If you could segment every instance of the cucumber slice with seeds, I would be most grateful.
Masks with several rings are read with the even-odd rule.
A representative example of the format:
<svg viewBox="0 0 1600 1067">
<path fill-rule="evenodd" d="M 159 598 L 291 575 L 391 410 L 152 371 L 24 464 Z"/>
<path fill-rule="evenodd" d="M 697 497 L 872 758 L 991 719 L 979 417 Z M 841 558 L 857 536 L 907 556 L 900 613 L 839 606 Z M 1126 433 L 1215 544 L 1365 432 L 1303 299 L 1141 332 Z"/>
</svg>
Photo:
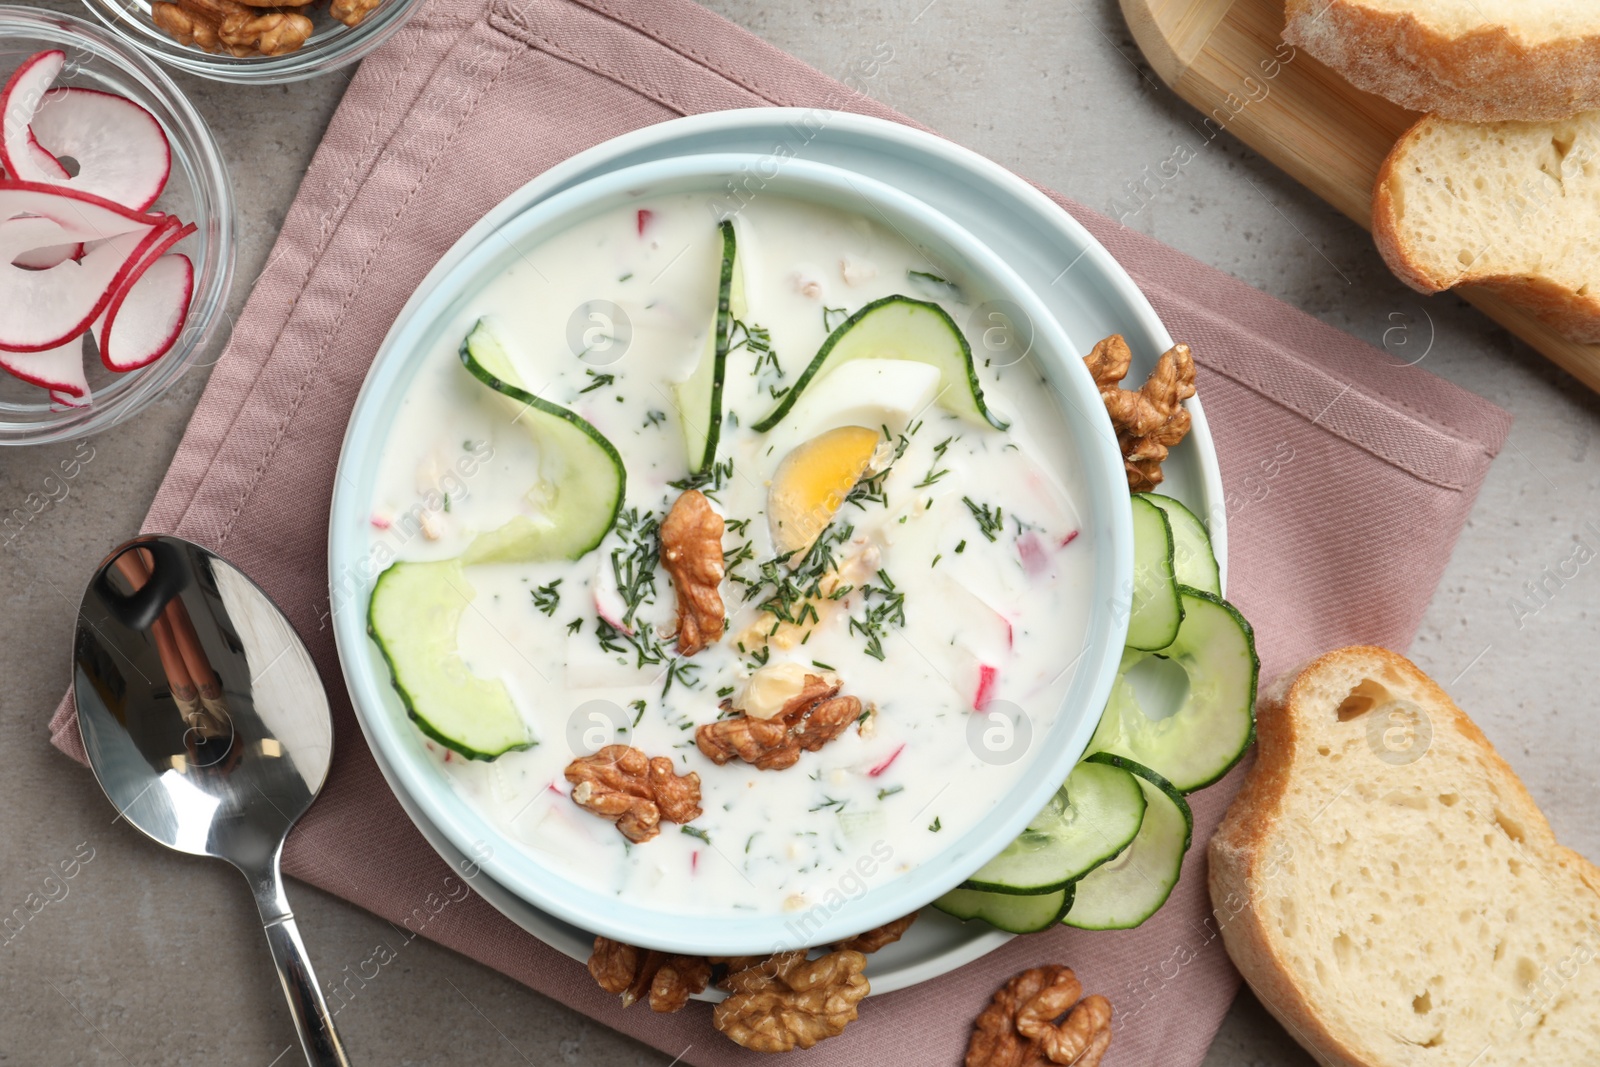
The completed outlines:
<svg viewBox="0 0 1600 1067">
<path fill-rule="evenodd" d="M 981 920 L 1001 930 L 1016 934 L 1034 933 L 1052 928 L 1060 922 L 1073 906 L 1074 886 L 1069 885 L 1048 893 L 1023 895 L 995 893 L 963 888 L 954 889 L 932 903 L 935 908 L 964 921 Z"/>
<path fill-rule="evenodd" d="M 1066 925 L 1091 930 L 1127 929 L 1136 927 L 1160 909 L 1179 880 L 1183 859 L 1192 842 L 1193 816 L 1183 796 L 1160 775 L 1134 761 L 1102 752 L 1089 757 L 1089 762 L 1106 764 L 1130 771 L 1145 793 L 1147 807 L 1139 833 L 1120 856 L 1092 871 L 1076 884 L 1074 900 L 1063 921 Z"/>
<path fill-rule="evenodd" d="M 1120 754 L 1145 765 L 1169 779 L 1180 792 L 1191 793 L 1220 779 L 1244 754 L 1254 737 L 1254 706 L 1259 666 L 1250 625 L 1236 609 L 1212 594 L 1179 585 L 1184 614 L 1176 639 L 1159 654 L 1187 676 L 1187 689 L 1171 714 L 1152 718 L 1141 705 L 1140 695 L 1129 675 L 1153 654 L 1131 649 L 1125 653 L 1112 694 L 1090 746 L 1091 750 Z"/>
<path fill-rule="evenodd" d="M 1174 574 L 1177 582 L 1220 597 L 1222 593 L 1219 567 L 1213 551 L 1206 527 L 1194 513 L 1179 501 L 1163 495 L 1151 493 L 1142 495 L 1162 510 L 1168 518 L 1173 540 L 1174 558 Z"/>
<path fill-rule="evenodd" d="M 971 348 L 958 326 L 938 304 L 895 294 L 867 304 L 834 329 L 791 388 L 773 410 L 753 426 L 756 431 L 766 433 L 781 422 L 810 383 L 838 364 L 859 358 L 916 360 L 936 367 L 942 372 L 938 404 L 969 421 L 1004 430 L 1009 424 L 987 408 L 974 366 Z"/>
<path fill-rule="evenodd" d="M 502 341 L 484 318 L 479 320 L 461 344 L 460 357 L 467 370 L 485 385 L 518 404 L 517 421 L 530 428 L 540 448 L 541 481 L 535 489 L 543 513 L 537 520 L 520 514 L 498 528 L 475 537 L 462 557 L 465 563 L 524 562 L 579 558 L 597 546 L 612 528 L 624 497 L 626 474 L 621 456 L 605 436 L 573 411 L 537 397 L 524 388 Z"/>
<path fill-rule="evenodd" d="M 1171 644 L 1178 634 L 1183 618 L 1183 609 L 1174 572 L 1174 542 L 1171 525 L 1164 510 L 1142 495 L 1131 497 L 1134 539 L 1134 570 L 1128 632 L 1125 643 L 1128 647 L 1143 650 L 1160 650 Z"/>
<path fill-rule="evenodd" d="M 458 559 L 432 562 L 396 562 L 377 578 L 369 604 L 368 631 L 386 659 L 395 689 L 422 732 L 468 758 L 490 760 L 509 751 L 531 747 L 534 742 L 504 683 L 474 675 L 460 655 L 458 637 L 460 619 L 475 595 Z"/>
<path fill-rule="evenodd" d="M 1147 806 L 1143 792 L 1130 772 L 1104 763 L 1083 762 L 1077 765 L 1047 806 L 1007 848 L 963 883 L 962 888 L 996 893 L 1023 894 L 1055 892 L 1123 851 L 1137 834 Z"/>
<path fill-rule="evenodd" d="M 706 348 L 690 377 L 675 386 L 679 417 L 684 436 L 691 474 L 702 474 L 714 467 L 723 417 L 723 397 L 727 358 L 732 345 L 735 320 L 744 317 L 744 284 L 737 254 L 737 240 L 732 220 L 722 220 L 719 224 L 721 243 L 716 305 L 712 313 Z"/>
</svg>

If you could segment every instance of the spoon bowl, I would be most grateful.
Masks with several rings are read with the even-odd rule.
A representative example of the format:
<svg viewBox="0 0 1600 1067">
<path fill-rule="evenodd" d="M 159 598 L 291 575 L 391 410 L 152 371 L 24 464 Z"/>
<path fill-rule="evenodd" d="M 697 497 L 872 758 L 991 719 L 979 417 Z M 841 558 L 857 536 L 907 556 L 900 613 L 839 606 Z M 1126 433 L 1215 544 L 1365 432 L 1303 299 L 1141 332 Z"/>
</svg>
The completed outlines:
<svg viewBox="0 0 1600 1067">
<path fill-rule="evenodd" d="M 314 1065 L 348 1065 L 300 939 L 281 882 L 280 855 L 286 834 L 315 798 L 328 774 L 332 751 L 332 724 L 326 694 L 309 653 L 281 611 L 248 577 L 212 552 L 174 536 L 143 536 L 118 547 L 98 568 L 83 595 L 75 638 L 73 688 L 83 742 L 96 779 L 125 820 L 158 843 L 183 852 L 227 860 L 249 879 L 308 1061 Z"/>
</svg>

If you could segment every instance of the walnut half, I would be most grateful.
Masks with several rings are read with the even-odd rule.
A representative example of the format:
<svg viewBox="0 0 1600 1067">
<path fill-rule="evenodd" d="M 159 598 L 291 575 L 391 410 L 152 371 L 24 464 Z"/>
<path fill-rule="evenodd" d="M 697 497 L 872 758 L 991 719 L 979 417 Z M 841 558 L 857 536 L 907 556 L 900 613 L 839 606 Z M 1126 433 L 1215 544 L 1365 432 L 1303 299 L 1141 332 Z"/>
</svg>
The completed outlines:
<svg viewBox="0 0 1600 1067">
<path fill-rule="evenodd" d="M 1122 335 L 1112 335 L 1097 343 L 1085 359 L 1115 429 L 1131 492 L 1144 492 L 1154 489 L 1163 479 L 1161 467 L 1171 448 L 1182 440 L 1191 428 L 1191 418 L 1181 403 L 1195 394 L 1195 370 L 1190 347 L 1178 343 L 1161 356 L 1155 368 L 1138 391 L 1120 388 L 1131 364 L 1131 351 Z"/>
<path fill-rule="evenodd" d="M 724 626 L 724 606 L 719 589 L 725 570 L 721 539 L 724 531 L 724 520 L 712 508 L 707 498 L 699 490 L 687 490 L 675 502 L 660 528 L 660 560 L 672 579 L 677 601 L 677 651 L 686 658 L 721 639 Z"/>
<path fill-rule="evenodd" d="M 682 776 L 676 775 L 672 761 L 666 757 L 649 758 L 639 750 L 626 745 L 609 745 L 590 756 L 577 758 L 565 768 L 564 777 L 575 786 L 570 796 L 576 804 L 615 823 L 619 831 L 632 842 L 643 843 L 657 837 L 661 820 L 686 824 L 701 815 L 699 777 L 694 771 Z"/>
<path fill-rule="evenodd" d="M 896 920 L 834 944 L 835 949 L 848 949 L 868 954 L 874 953 L 890 944 L 897 942 L 917 919 L 919 912 L 913 912 Z"/>
<path fill-rule="evenodd" d="M 1070 967 L 1056 965 L 1033 968 L 1016 975 L 995 993 L 989 1006 L 977 1017 L 965 1060 L 965 1067 L 1048 1067 L 1052 1064 L 1076 1067 L 1097 1067 L 1111 1042 L 1112 1007 L 1108 999 L 1097 994 L 1081 999 L 1082 987 Z"/>
<path fill-rule="evenodd" d="M 681 1010 L 692 996 L 704 990 L 710 980 L 712 965 L 709 960 L 699 957 L 669 954 L 640 948 L 597 936 L 588 965 L 590 973 L 604 991 L 620 995 L 625 1008 L 647 996 L 651 1011 L 668 1014 Z"/>
<path fill-rule="evenodd" d="M 810 1048 L 822 1039 L 838 1035 L 857 1015 L 857 1006 L 871 988 L 863 973 L 866 961 L 861 953 L 844 949 L 809 961 L 804 949 L 772 956 L 727 977 L 722 984 L 731 994 L 713 1009 L 713 1026 L 740 1046 L 759 1052 L 786 1052 L 796 1048 Z"/>
<path fill-rule="evenodd" d="M 738 757 L 762 770 L 782 770 L 798 762 L 801 751 L 816 751 L 843 732 L 861 714 L 862 704 L 858 698 L 839 696 L 840 682 L 822 676 L 807 674 L 801 692 L 786 702 L 777 714 L 769 718 L 757 718 L 744 713 L 702 725 L 696 730 L 696 743 L 701 753 L 720 766 Z"/>
<path fill-rule="evenodd" d="M 292 52 L 301 47 L 313 32 L 312 22 L 299 12 L 266 9 L 229 0 L 178 0 L 174 3 L 156 2 L 151 7 L 152 19 L 160 28 L 183 44 L 190 44 L 210 52 L 226 51 L 236 56 L 260 55 L 277 56 Z"/>
</svg>

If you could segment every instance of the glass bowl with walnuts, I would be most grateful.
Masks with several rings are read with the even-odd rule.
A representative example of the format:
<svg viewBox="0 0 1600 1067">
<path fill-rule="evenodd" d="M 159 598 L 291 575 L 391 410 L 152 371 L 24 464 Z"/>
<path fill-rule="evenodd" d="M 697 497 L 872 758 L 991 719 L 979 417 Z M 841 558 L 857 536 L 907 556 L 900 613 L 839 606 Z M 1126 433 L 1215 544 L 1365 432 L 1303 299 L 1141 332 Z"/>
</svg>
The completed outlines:
<svg viewBox="0 0 1600 1067">
<path fill-rule="evenodd" d="M 119 35 L 166 65 L 219 81 L 262 84 L 291 82 L 312 77 L 355 63 L 383 43 L 402 26 L 422 0 L 84 0 L 97 17 Z"/>
</svg>

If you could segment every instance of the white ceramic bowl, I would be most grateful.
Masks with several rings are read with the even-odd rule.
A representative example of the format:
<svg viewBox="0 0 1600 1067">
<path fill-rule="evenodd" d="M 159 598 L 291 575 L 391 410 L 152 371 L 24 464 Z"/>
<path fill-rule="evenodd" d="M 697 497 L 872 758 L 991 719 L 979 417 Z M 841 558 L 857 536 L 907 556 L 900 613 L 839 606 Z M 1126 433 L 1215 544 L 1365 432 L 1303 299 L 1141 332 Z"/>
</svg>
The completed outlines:
<svg viewBox="0 0 1600 1067">
<path fill-rule="evenodd" d="M 754 156 L 701 155 L 649 163 L 606 174 L 555 195 L 511 220 L 432 284 L 402 319 L 369 373 L 346 432 L 330 517 L 329 561 L 335 635 L 351 696 L 368 741 L 392 768 L 400 788 L 460 850 L 484 858 L 485 872 L 517 896 L 565 922 L 621 941 L 671 951 L 728 956 L 795 947 L 789 914 L 734 912 L 714 916 L 677 914 L 637 901 L 601 896 L 543 864 L 535 851 L 513 841 L 457 794 L 403 710 L 380 654 L 365 632 L 365 605 L 379 567 L 369 554 L 368 518 L 382 450 L 400 400 L 442 331 L 459 328 L 466 302 L 529 248 L 586 219 L 656 196 L 695 191 L 717 199 L 728 178 L 770 163 Z M 1085 521 L 1081 536 L 1096 559 L 1085 644 L 1060 653 L 1074 671 L 1064 703 L 1019 763 L 1011 789 L 969 832 L 953 837 L 935 859 L 887 880 L 808 926 L 809 944 L 831 942 L 918 909 L 958 884 L 1013 839 L 1065 778 L 1091 738 L 1115 675 L 1124 640 L 1132 564 L 1131 520 L 1122 463 L 1099 397 L 1077 351 L 1034 293 L 977 238 L 919 201 L 861 174 L 790 158 L 765 182 L 763 192 L 879 216 L 940 263 L 950 264 L 973 291 L 1013 300 L 1034 327 L 1033 360 L 1059 394 L 1087 498 L 1079 502 Z"/>
</svg>

